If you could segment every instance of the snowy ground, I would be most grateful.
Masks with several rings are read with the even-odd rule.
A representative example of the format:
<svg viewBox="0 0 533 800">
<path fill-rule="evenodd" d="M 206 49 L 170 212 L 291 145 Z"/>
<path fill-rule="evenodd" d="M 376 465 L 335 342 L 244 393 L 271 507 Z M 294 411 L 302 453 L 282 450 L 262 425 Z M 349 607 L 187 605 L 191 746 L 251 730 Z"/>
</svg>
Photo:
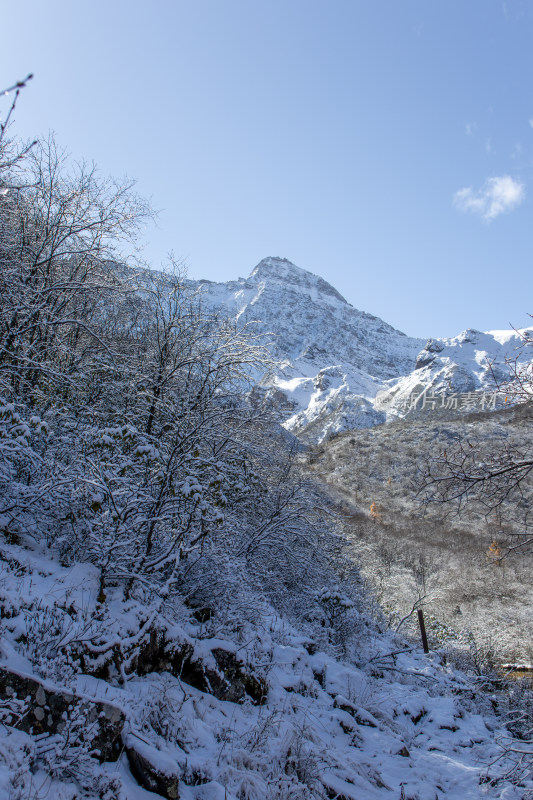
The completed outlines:
<svg viewBox="0 0 533 800">
<path fill-rule="evenodd" d="M 167 672 L 104 680 L 62 667 L 53 643 L 75 635 L 75 629 L 60 622 L 59 608 L 88 612 L 94 606 L 97 589 L 96 573 L 88 566 L 59 567 L 50 557 L 13 546 L 2 547 L 2 630 L 0 665 L 27 674 L 39 674 L 51 683 L 95 700 L 113 703 L 125 711 L 124 745 L 133 746 L 162 772 L 180 775 L 179 797 L 188 800 L 242 800 L 329 798 L 360 800 L 389 797 L 417 800 L 493 798 L 520 800 L 526 791 L 505 780 L 490 783 L 505 767 L 498 759 L 505 732 L 487 697 L 462 675 L 443 665 L 441 655 L 404 650 L 406 644 L 393 635 L 365 625 L 347 647 L 346 659 L 328 640 L 328 631 L 298 630 L 270 607 L 254 598 L 255 612 L 231 628 L 217 629 L 214 621 L 200 623 L 184 611 L 178 624 L 167 622 L 176 641 L 191 643 L 198 658 L 216 668 L 211 651 L 217 646 L 236 654 L 252 673 L 267 682 L 268 694 L 265 705 L 254 705 L 250 699 L 237 703 L 219 700 Z M 157 796 L 140 788 L 130 773 L 125 753 L 117 762 L 100 765 L 93 759 L 82 760 L 85 790 L 80 790 L 74 768 L 70 778 L 46 766 L 32 737 L 8 725 L 4 714 L 0 744 L 0 799 L 56 797 L 65 800 L 78 797 L 137 800 Z M 141 611 L 134 604 L 122 605 L 117 600 L 110 606 L 117 633 L 123 636 Z M 103 790 L 95 787 L 107 777 L 116 779 Z M 54 614 L 58 628 L 45 627 Z"/>
</svg>

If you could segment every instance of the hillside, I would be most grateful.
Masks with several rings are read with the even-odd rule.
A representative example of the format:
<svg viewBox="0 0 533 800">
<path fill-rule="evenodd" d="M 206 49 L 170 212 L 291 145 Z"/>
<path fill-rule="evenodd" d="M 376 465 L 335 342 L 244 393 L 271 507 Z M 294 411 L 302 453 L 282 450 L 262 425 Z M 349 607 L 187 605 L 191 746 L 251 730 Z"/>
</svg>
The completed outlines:
<svg viewBox="0 0 533 800">
<path fill-rule="evenodd" d="M 326 630 L 316 623 L 297 624 L 249 588 L 220 604 L 208 619 L 190 611 L 177 596 L 154 615 L 155 607 L 137 603 L 124 604 L 116 591 L 97 616 L 98 573 L 88 565 L 61 566 L 39 551 L 2 546 L 3 630 L 0 670 L 1 707 L 0 788 L 1 800 L 43 797 L 139 800 L 162 797 L 186 800 L 341 800 L 390 798 L 474 800 L 481 797 L 520 800 L 523 792 L 506 779 L 489 782 L 513 766 L 507 759 L 488 767 L 502 752 L 496 740 L 505 734 L 488 698 L 462 674 L 442 665 L 442 656 L 410 651 L 402 640 L 377 628 L 361 607 L 347 611 L 342 622 Z M 115 637 L 131 660 L 125 676 L 98 666 L 96 646 L 84 667 L 59 655 L 68 643 L 71 653 L 82 634 L 89 644 Z M 91 620 L 91 639 L 87 639 L 87 621 Z M 130 655 L 139 652 L 133 669 Z M 98 747 L 101 759 L 90 757 Z"/>
<path fill-rule="evenodd" d="M 533 629 L 529 611 L 533 597 L 530 580 L 531 556 L 528 550 L 521 550 L 501 562 L 490 556 L 490 546 L 495 541 L 503 553 L 513 531 L 522 530 L 519 509 L 531 503 L 531 487 L 528 483 L 510 495 L 497 514 L 466 506 L 459 515 L 452 506 L 435 504 L 425 505 L 420 490 L 424 473 L 432 458 L 461 441 L 478 448 L 479 457 L 489 457 L 492 451 L 518 445 L 525 450 L 533 448 L 533 411 L 529 405 L 500 411 L 442 417 L 437 411 L 420 411 L 417 415 L 369 430 L 348 432 L 313 449 L 307 458 L 311 473 L 329 486 L 332 496 L 344 515 L 357 553 L 357 559 L 383 603 L 402 612 L 409 608 L 419 594 L 426 595 L 425 606 L 435 617 L 458 631 L 471 631 L 479 643 L 490 644 L 497 660 L 519 663 L 533 663 L 531 644 Z M 369 511 L 375 503 L 375 514 Z"/>
</svg>

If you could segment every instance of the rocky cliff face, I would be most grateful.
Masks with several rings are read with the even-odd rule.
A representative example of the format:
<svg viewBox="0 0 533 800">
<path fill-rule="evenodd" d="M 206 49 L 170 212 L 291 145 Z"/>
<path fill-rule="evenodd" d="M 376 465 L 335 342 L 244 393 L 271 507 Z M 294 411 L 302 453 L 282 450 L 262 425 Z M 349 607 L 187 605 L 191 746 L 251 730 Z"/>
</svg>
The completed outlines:
<svg viewBox="0 0 533 800">
<path fill-rule="evenodd" d="M 309 441 L 321 441 L 342 430 L 370 427 L 394 418 L 418 412 L 450 412 L 494 407 L 495 377 L 505 376 L 504 361 L 520 341 L 515 331 L 494 331 L 486 333 L 468 330 L 453 338 L 423 340 L 406 336 L 375 316 L 353 307 L 324 279 L 298 267 L 284 258 L 270 257 L 261 261 L 248 277 L 225 283 L 199 281 L 207 304 L 221 308 L 240 323 L 256 321 L 261 332 L 272 334 L 274 354 L 279 363 L 273 374 L 258 377 L 260 385 L 285 408 L 287 429 Z"/>
</svg>

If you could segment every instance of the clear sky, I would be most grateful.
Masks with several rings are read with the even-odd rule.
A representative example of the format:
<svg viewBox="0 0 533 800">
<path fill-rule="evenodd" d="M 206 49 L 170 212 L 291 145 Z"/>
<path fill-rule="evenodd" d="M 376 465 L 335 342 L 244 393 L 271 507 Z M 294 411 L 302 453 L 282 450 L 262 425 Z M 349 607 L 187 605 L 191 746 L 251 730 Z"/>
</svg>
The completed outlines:
<svg viewBox="0 0 533 800">
<path fill-rule="evenodd" d="M 527 324 L 532 305 L 533 204 L 533 2 L 527 0 L 155 0 L 4 0 L 1 5 L 0 89 L 32 71 L 36 77 L 20 97 L 14 131 L 25 137 L 52 131 L 77 159 L 94 160 L 104 174 L 136 178 L 138 191 L 161 210 L 158 227 L 147 230 L 145 256 L 157 268 L 170 250 L 187 261 L 190 277 L 224 281 L 246 275 L 266 255 L 282 256 L 330 281 L 355 307 L 374 313 L 410 335 L 452 336 L 468 326 L 484 330 Z"/>
</svg>

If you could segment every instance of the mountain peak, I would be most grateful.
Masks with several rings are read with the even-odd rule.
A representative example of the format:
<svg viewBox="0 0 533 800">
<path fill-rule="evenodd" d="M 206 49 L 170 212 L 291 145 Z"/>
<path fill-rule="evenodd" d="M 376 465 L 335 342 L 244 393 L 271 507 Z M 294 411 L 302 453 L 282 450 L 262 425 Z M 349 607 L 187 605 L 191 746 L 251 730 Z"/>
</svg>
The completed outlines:
<svg viewBox="0 0 533 800">
<path fill-rule="evenodd" d="M 347 305 L 345 298 L 332 286 L 322 278 L 297 266 L 286 258 L 270 256 L 261 260 L 251 273 L 250 278 L 272 282 L 281 282 L 287 287 L 291 285 L 296 285 L 307 290 L 315 290 L 320 294 Z"/>
<path fill-rule="evenodd" d="M 270 257 L 263 258 L 253 270 L 250 276 L 255 276 L 259 275 L 264 276 L 274 275 L 281 276 L 292 272 L 299 273 L 297 272 L 305 273 L 305 271 L 299 268 L 288 259 L 280 257 L 268 256 Z"/>
</svg>

